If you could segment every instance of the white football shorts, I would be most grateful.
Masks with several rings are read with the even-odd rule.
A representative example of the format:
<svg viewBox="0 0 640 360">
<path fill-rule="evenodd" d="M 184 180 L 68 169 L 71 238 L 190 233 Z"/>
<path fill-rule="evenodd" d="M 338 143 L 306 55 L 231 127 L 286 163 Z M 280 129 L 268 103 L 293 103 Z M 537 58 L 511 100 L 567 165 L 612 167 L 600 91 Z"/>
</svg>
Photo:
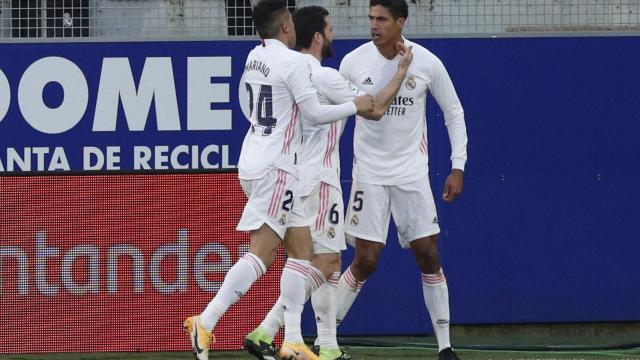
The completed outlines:
<svg viewBox="0 0 640 360">
<path fill-rule="evenodd" d="M 349 244 L 354 245 L 353 237 L 386 244 L 390 219 L 391 215 L 397 228 L 399 242 L 403 249 L 409 248 L 411 241 L 436 234 L 440 232 L 435 204 L 428 177 L 425 176 L 413 182 L 400 185 L 381 185 L 362 183 L 354 180 L 352 186 L 345 224 L 345 230 Z"/>
<path fill-rule="evenodd" d="M 314 254 L 324 254 L 339 253 L 347 248 L 344 235 L 344 205 L 341 190 L 324 182 L 318 182 L 308 196 L 303 197 L 301 202 L 296 205 L 296 209 L 304 208 L 304 214 L 298 210 L 291 217 L 290 226 L 309 226 L 313 242 L 313 246 Z"/>
<path fill-rule="evenodd" d="M 239 231 L 250 231 L 259 229 L 264 224 L 266 224 L 272 229 L 283 239 L 287 228 L 290 226 L 290 218 L 295 204 L 294 203 L 298 182 L 297 178 L 289 173 L 279 169 L 274 169 L 260 179 L 244 180 L 240 180 L 241 185 L 244 192 L 248 199 L 243 211 L 241 218 L 236 228 Z"/>
</svg>

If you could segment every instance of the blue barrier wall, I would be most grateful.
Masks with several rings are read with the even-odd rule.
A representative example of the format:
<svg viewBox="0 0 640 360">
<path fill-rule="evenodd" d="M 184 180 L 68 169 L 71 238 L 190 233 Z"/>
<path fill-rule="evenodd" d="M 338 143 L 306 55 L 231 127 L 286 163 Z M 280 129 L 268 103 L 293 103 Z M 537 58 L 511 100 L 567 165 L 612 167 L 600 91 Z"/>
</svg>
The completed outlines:
<svg viewBox="0 0 640 360">
<path fill-rule="evenodd" d="M 634 227 L 640 194 L 637 147 L 640 130 L 636 124 L 640 118 L 640 37 L 604 38 L 433 39 L 420 41 L 442 59 L 450 73 L 465 109 L 469 138 L 469 158 L 463 195 L 453 205 L 437 201 L 442 230 L 441 253 L 450 291 L 453 323 L 494 323 L 640 320 L 639 240 Z M 247 125 L 237 99 L 244 58 L 256 42 L 176 42 L 40 44 L 0 44 L 0 122 L 0 160 L 7 173 L 8 147 L 23 154 L 37 147 L 62 148 L 68 163 L 65 171 L 85 171 L 86 147 L 118 149 L 119 161 L 109 170 L 135 171 L 134 147 L 166 146 L 169 152 L 181 145 L 198 146 L 197 152 L 213 144 L 205 162 L 196 155 L 195 165 L 202 167 L 234 168 Z M 370 279 L 339 331 L 343 334 L 384 334 L 423 333 L 431 329 L 421 293 L 420 275 L 410 252 L 400 250 L 393 229 L 377 271 Z M 100 85 L 108 89 L 107 79 L 101 80 L 105 58 L 127 58 L 135 84 L 139 84 L 146 60 L 169 57 L 179 121 L 159 130 L 153 101 L 145 127 L 135 131 L 127 121 L 133 112 L 116 103 L 116 130 L 98 130 L 94 126 Z M 30 88 L 24 74 L 39 78 L 29 69 L 37 60 L 52 56 L 63 57 L 76 65 L 87 81 L 86 110 L 76 125 L 57 133 L 45 133 L 26 122 L 24 113 L 19 100 L 19 87 Z M 448 140 L 441 113 L 432 101 L 429 105 L 429 136 L 432 186 L 437 200 L 450 167 Z M 190 130 L 188 107 L 209 100 L 211 110 L 231 110 L 232 123 L 222 130 Z M 345 194 L 350 187 L 352 123 L 341 140 Z M 52 82 L 42 91 L 45 103 L 56 109 L 71 92 Z M 191 58 L 215 57 L 221 62 L 214 75 L 196 69 Z M 327 63 L 335 66 L 344 54 L 364 41 L 336 41 L 336 57 Z M 151 169 L 172 169 L 170 161 L 151 162 Z M 311 316 L 305 315 L 304 331 L 314 332 Z M 193 165 L 191 154 L 181 153 L 179 163 Z M 2 107 L 7 94 L 2 75 L 6 77 L 11 96 L 7 107 Z M 189 97 L 190 90 L 205 94 L 205 100 Z M 38 171 L 35 154 L 29 171 Z M 71 69 L 59 76 L 64 79 L 75 74 Z M 344 257 L 345 265 L 353 258 L 350 250 Z M 49 64 L 41 71 L 56 74 Z M 45 172 L 51 159 L 44 155 Z M 207 81 L 223 87 L 208 88 Z M 23 99 L 25 108 L 34 99 Z M 132 107 L 145 109 L 143 102 Z M 101 106 L 114 106 L 106 100 Z"/>
<path fill-rule="evenodd" d="M 464 194 L 453 204 L 445 204 L 439 197 L 450 168 L 448 140 L 441 112 L 431 102 L 428 114 L 431 178 L 441 222 L 441 254 L 450 292 L 452 324 L 491 323 L 620 321 L 640 319 L 640 264 L 634 259 L 640 251 L 639 238 L 635 230 L 637 204 L 640 200 L 639 144 L 640 134 L 640 38 L 520 38 L 516 39 L 441 39 L 420 41 L 443 60 L 453 80 L 465 110 L 469 139 L 469 160 L 466 171 Z M 390 238 L 377 271 L 370 279 L 339 331 L 344 334 L 389 333 L 419 333 L 430 327 L 420 288 L 420 278 L 411 253 L 400 250 L 394 233 Z M 348 174 L 350 139 L 347 134 L 342 140 L 344 174 Z M 353 45 L 340 43 L 338 55 L 344 54 Z M 345 179 L 345 190 L 351 184 Z"/>
</svg>

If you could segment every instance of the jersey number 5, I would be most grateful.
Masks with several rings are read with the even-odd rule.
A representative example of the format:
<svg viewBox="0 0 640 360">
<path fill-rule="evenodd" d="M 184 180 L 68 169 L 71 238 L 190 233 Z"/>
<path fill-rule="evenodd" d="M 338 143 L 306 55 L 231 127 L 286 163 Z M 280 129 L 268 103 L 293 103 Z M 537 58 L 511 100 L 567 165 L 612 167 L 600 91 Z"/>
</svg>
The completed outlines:
<svg viewBox="0 0 640 360">
<path fill-rule="evenodd" d="M 269 136 L 272 132 L 272 128 L 276 126 L 277 119 L 273 117 L 272 92 L 272 87 L 269 85 L 260 85 L 259 89 L 260 89 L 259 95 L 257 99 L 257 113 L 256 113 L 258 125 L 263 127 L 262 134 L 264 136 Z M 249 94 L 249 98 L 250 116 L 253 116 L 254 104 L 254 94 L 252 85 L 246 83 L 246 88 Z"/>
<path fill-rule="evenodd" d="M 363 201 L 362 194 L 363 196 L 363 191 L 355 191 L 354 197 L 353 200 L 353 204 L 352 209 L 355 211 L 361 211 L 363 208 Z"/>
</svg>

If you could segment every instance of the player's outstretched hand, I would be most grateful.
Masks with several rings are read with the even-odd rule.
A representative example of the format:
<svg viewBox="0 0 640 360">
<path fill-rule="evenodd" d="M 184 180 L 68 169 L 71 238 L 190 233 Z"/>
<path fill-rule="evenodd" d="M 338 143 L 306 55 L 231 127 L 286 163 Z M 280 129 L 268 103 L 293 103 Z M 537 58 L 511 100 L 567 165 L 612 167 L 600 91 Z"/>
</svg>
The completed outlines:
<svg viewBox="0 0 640 360">
<path fill-rule="evenodd" d="M 459 169 L 453 169 L 451 173 L 447 178 L 445 183 L 443 195 L 443 199 L 447 202 L 451 202 L 457 198 L 459 194 L 463 191 L 463 182 L 464 172 Z"/>
<path fill-rule="evenodd" d="M 354 101 L 356 105 L 358 114 L 372 113 L 375 108 L 375 103 L 374 98 L 370 95 L 363 95 L 361 96 L 357 96 Z"/>
<path fill-rule="evenodd" d="M 403 70 L 407 70 L 413 59 L 412 48 L 412 46 L 406 46 L 401 42 L 397 42 L 396 44 L 396 48 L 399 54 L 402 56 L 398 65 L 399 68 Z"/>
</svg>

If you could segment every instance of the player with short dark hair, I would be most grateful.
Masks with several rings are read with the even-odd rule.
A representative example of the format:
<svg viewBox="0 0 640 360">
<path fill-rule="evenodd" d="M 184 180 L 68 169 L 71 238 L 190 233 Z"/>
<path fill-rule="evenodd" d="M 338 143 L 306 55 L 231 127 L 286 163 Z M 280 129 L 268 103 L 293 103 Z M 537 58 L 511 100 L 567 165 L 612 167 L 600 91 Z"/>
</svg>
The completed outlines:
<svg viewBox="0 0 640 360">
<path fill-rule="evenodd" d="M 347 54 L 341 62 L 340 71 L 345 78 L 367 93 L 376 94 L 384 83 L 393 75 L 392 71 L 399 60 L 398 51 L 395 45 L 398 41 L 413 46 L 414 58 L 402 87 L 385 115 L 378 123 L 357 120 L 354 135 L 354 149 L 353 180 L 345 227 L 348 241 L 355 244 L 355 259 L 340 278 L 339 292 L 341 298 L 338 313 L 338 322 L 343 319 L 367 278 L 374 272 L 382 249 L 386 243 L 390 218 L 395 222 L 401 247 L 412 249 L 422 276 L 423 297 L 439 344 L 439 359 L 458 359 L 451 347 L 449 335 L 450 316 L 447 283 L 441 266 L 438 252 L 437 235 L 440 231 L 437 214 L 428 176 L 428 156 L 426 114 L 427 95 L 431 93 L 442 110 L 450 139 L 452 171 L 446 180 L 443 196 L 444 201 L 451 202 L 462 192 L 464 169 L 467 158 L 467 136 L 463 110 L 451 80 L 442 62 L 426 48 L 403 37 L 402 30 L 408 15 L 408 7 L 405 0 L 371 0 L 369 11 L 370 28 L 372 40 Z"/>
</svg>

